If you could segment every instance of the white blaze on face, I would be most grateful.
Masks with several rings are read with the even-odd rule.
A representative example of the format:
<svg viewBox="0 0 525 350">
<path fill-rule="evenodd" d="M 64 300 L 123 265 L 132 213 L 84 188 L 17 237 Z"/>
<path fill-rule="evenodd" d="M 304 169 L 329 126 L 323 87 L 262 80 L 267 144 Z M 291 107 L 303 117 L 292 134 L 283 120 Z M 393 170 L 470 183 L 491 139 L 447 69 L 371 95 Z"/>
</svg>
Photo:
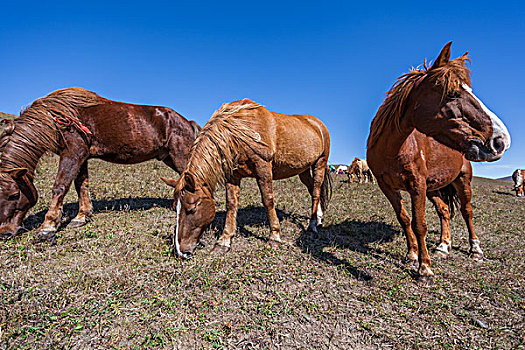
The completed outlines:
<svg viewBox="0 0 525 350">
<path fill-rule="evenodd" d="M 505 125 L 492 111 L 488 109 L 480 99 L 474 94 L 472 90 L 467 84 L 463 83 L 462 85 L 463 89 L 469 93 L 481 106 L 484 112 L 490 117 L 492 124 L 493 129 L 493 133 L 492 138 L 500 136 L 502 137 L 504 142 L 505 146 L 504 150 L 507 150 L 511 144 L 511 140 L 510 135 Z"/>
<path fill-rule="evenodd" d="M 180 246 L 178 240 L 179 222 L 179 218 L 181 206 L 180 198 L 179 200 L 178 198 L 177 203 L 176 210 L 177 214 L 176 221 L 175 240 L 176 251 L 179 256 L 183 256 L 182 252 L 180 250 Z"/>
</svg>

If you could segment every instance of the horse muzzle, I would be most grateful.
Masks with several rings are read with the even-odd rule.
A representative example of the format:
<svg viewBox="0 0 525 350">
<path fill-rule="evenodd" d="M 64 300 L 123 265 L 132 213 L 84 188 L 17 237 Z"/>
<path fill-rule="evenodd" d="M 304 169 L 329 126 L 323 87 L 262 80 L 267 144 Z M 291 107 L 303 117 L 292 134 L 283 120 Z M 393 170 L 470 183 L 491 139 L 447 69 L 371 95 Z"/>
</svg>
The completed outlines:
<svg viewBox="0 0 525 350">
<path fill-rule="evenodd" d="M 501 158 L 505 151 L 508 147 L 506 138 L 501 135 L 492 138 L 485 143 L 478 139 L 471 140 L 469 143 L 469 147 L 465 153 L 465 158 L 470 161 L 479 162 L 485 161 L 490 162 L 495 161 Z"/>
</svg>

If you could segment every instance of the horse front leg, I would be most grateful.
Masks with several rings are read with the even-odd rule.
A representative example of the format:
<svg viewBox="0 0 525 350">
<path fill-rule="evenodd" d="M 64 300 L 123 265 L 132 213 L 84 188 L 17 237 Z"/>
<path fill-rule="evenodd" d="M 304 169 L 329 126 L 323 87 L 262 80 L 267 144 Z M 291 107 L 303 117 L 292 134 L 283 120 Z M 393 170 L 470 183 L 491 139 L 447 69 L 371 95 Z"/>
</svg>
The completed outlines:
<svg viewBox="0 0 525 350">
<path fill-rule="evenodd" d="M 480 241 L 474 230 L 473 221 L 473 212 L 471 204 L 472 195 L 471 184 L 470 185 L 471 178 L 465 174 L 464 176 L 460 175 L 453 183 L 457 191 L 458 196 L 460 201 L 460 210 L 463 218 L 466 224 L 469 235 L 469 239 L 470 249 L 469 253 L 472 258 L 479 260 L 483 259 L 484 254 L 480 246 Z"/>
<path fill-rule="evenodd" d="M 451 243 L 450 214 L 449 206 L 442 199 L 437 191 L 432 191 L 427 194 L 428 199 L 433 203 L 440 219 L 441 223 L 441 235 L 440 244 L 436 247 L 435 251 L 434 256 L 441 258 L 447 258 L 450 253 L 451 247 L 452 249 Z"/>
<path fill-rule="evenodd" d="M 226 182 L 226 216 L 224 229 L 215 246 L 212 251 L 212 253 L 224 253 L 230 250 L 231 246 L 231 240 L 234 235 L 236 231 L 236 223 L 240 193 L 240 179 L 235 180 Z"/>
<path fill-rule="evenodd" d="M 412 205 L 412 227 L 417 239 L 419 251 L 418 258 L 419 262 L 418 277 L 419 284 L 427 285 L 432 285 L 433 283 L 434 274 L 431 269 L 431 262 L 426 245 L 427 225 L 425 219 L 426 184 L 415 184 L 410 192 Z"/>
<path fill-rule="evenodd" d="M 414 265 L 418 262 L 418 242 L 412 229 L 410 217 L 405 207 L 404 202 L 399 191 L 394 190 L 383 182 L 378 179 L 377 181 L 378 185 L 391 204 L 394 210 L 399 223 L 401 225 L 407 241 L 407 253 L 405 257 L 405 264 Z"/>
<path fill-rule="evenodd" d="M 37 237 L 37 241 L 48 241 L 52 243 L 56 243 L 56 235 L 57 227 L 61 219 L 63 200 L 69 189 L 73 181 L 76 177 L 79 171 L 81 166 L 87 158 L 87 152 L 75 153 L 73 149 L 68 149 L 61 154 L 59 166 L 57 175 L 52 192 L 52 197 L 49 209 L 45 216 L 45 220 L 39 228 L 36 235 Z"/>
<path fill-rule="evenodd" d="M 273 179 L 271 165 L 268 164 L 258 169 L 256 179 L 261 195 L 263 203 L 268 215 L 271 230 L 268 244 L 273 248 L 279 247 L 282 242 L 280 235 L 280 225 L 275 208 L 273 186 Z"/>
<path fill-rule="evenodd" d="M 89 222 L 93 213 L 93 209 L 89 193 L 88 174 L 88 164 L 87 159 L 82 165 L 78 174 L 74 182 L 76 191 L 78 195 L 79 201 L 79 210 L 77 216 L 68 224 L 67 228 L 74 228 L 83 226 Z"/>
</svg>

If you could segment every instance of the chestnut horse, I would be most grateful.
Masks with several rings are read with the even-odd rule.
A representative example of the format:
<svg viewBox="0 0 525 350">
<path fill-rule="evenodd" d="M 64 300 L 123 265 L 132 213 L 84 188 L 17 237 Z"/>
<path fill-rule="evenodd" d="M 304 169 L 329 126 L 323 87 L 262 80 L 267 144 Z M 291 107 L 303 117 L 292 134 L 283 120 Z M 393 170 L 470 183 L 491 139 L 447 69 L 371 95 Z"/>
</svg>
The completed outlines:
<svg viewBox="0 0 525 350">
<path fill-rule="evenodd" d="M 80 88 L 69 88 L 56 91 L 36 100 L 15 119 L 5 121 L 6 126 L 0 138 L 0 235 L 7 238 L 17 233 L 28 210 L 36 204 L 38 196 L 33 181 L 38 161 L 45 152 L 50 151 L 60 156 L 59 168 L 53 188 L 51 204 L 44 221 L 38 230 L 37 237 L 41 240 L 55 241 L 55 233 L 60 222 L 63 200 L 73 181 L 79 198 L 79 211 L 68 227 L 77 227 L 86 224 L 92 215 L 92 206 L 88 191 L 88 158 L 98 158 L 114 163 L 131 164 L 157 158 L 179 173 L 184 169 L 190 148 L 200 128 L 195 122 L 190 122 L 170 108 L 129 104 L 105 99 L 90 91 Z"/>
<path fill-rule="evenodd" d="M 418 273 L 420 282 L 431 284 L 433 279 L 430 258 L 426 247 L 425 196 L 434 203 L 441 220 L 442 234 L 438 251 L 447 256 L 451 247 L 449 220 L 450 216 L 449 203 L 459 196 L 460 209 L 467 226 L 470 238 L 470 253 L 479 258 L 483 254 L 472 224 L 471 187 L 472 170 L 469 161 L 496 161 L 510 146 L 510 136 L 503 122 L 473 94 L 470 82 L 470 72 L 466 64 L 469 59 L 466 54 L 450 61 L 450 41 L 444 47 L 432 66 L 414 70 L 400 77 L 387 96 L 372 122 L 367 147 L 367 159 L 381 189 L 390 202 L 406 235 L 408 248 L 407 261 L 419 261 Z M 412 223 L 403 203 L 400 190 L 409 191 L 412 203 Z"/>
<path fill-rule="evenodd" d="M 525 170 L 521 169 L 516 169 L 512 175 L 512 177 L 514 184 L 514 188 L 517 197 L 523 197 L 525 194 L 524 182 L 525 174 Z"/>
<path fill-rule="evenodd" d="M 177 254 L 185 259 L 191 257 L 202 235 L 204 229 L 215 218 L 215 208 L 213 195 L 218 182 L 225 182 L 226 192 L 226 219 L 224 229 L 214 248 L 214 252 L 227 252 L 231 246 L 231 240 L 236 230 L 236 218 L 242 178 L 252 177 L 256 179 L 269 220 L 271 231 L 269 243 L 272 247 L 277 247 L 281 241 L 279 220 L 276 214 L 273 190 L 273 180 L 282 179 L 297 175 L 306 186 L 312 198 L 310 217 L 309 230 L 317 231 L 317 225 L 322 223 L 323 213 L 326 209 L 331 186 L 327 165 L 330 148 L 329 134 L 324 124 L 315 117 L 307 115 L 287 115 L 275 113 L 252 101 L 246 99 L 223 105 L 211 118 L 201 131 L 192 147 L 188 163 L 179 180 L 162 178 L 169 185 L 175 188 L 175 200 L 177 204 L 177 224 L 175 232 L 175 246 Z"/>
</svg>

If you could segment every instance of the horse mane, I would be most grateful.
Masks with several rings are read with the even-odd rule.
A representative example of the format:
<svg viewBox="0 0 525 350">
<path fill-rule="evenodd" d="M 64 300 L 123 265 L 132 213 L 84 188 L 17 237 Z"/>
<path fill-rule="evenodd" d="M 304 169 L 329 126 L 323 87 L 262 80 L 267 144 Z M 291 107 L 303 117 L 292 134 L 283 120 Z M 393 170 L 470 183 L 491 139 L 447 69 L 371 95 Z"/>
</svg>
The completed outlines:
<svg viewBox="0 0 525 350">
<path fill-rule="evenodd" d="M 423 64 L 423 69 L 417 68 L 413 68 L 407 73 L 400 76 L 392 87 L 386 94 L 385 100 L 379 108 L 377 113 L 371 124 L 370 135 L 368 141 L 368 148 L 373 147 L 385 129 L 391 129 L 394 127 L 399 130 L 401 119 L 405 112 L 406 104 L 410 94 L 417 85 L 424 79 L 428 79 L 436 85 L 441 87 L 443 95 L 455 93 L 460 90 L 463 83 L 471 87 L 470 70 L 466 64 L 471 61 L 466 52 L 464 55 L 450 61 L 443 66 L 435 68 L 427 66 L 426 58 Z"/>
<path fill-rule="evenodd" d="M 240 113 L 251 110 L 263 107 L 263 106 L 248 99 L 244 99 L 230 103 L 223 104 L 219 110 L 215 111 L 211 118 L 199 133 L 191 149 L 188 163 L 183 173 L 191 172 L 196 178 L 200 182 L 205 184 L 214 190 L 217 183 L 224 183 L 225 179 L 236 169 L 238 156 L 243 153 L 243 146 L 255 142 L 260 144 L 264 144 L 261 140 L 261 135 L 253 130 L 252 123 L 248 120 L 237 117 Z"/>
<path fill-rule="evenodd" d="M 28 107 L 20 113 L 19 117 L 7 122 L 7 126 L 0 137 L 0 168 L 7 169 L 20 167 L 27 168 L 32 175 L 41 156 L 48 151 L 58 153 L 61 142 L 61 126 L 56 123 L 55 119 L 68 119 L 78 124 L 81 108 L 93 106 L 107 101 L 93 92 L 77 87 L 58 90 L 36 100 Z"/>
</svg>

